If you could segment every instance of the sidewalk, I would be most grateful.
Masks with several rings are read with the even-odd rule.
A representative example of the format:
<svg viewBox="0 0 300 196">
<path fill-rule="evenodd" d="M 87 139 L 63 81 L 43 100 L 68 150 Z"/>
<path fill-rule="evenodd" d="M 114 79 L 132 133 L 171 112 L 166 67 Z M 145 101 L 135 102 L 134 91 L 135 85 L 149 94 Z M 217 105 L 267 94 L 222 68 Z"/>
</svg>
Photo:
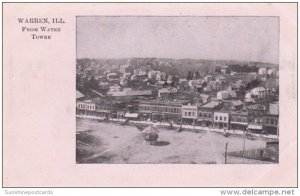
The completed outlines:
<svg viewBox="0 0 300 196">
<path fill-rule="evenodd" d="M 183 129 L 196 130 L 214 132 L 223 134 L 224 132 L 225 134 L 225 130 L 224 129 L 220 129 L 205 127 L 189 125 L 183 125 L 173 124 L 173 127 L 176 128 L 182 127 Z M 164 122 L 141 121 L 138 121 L 130 120 L 129 123 L 135 124 L 150 125 L 166 127 L 170 127 L 170 123 Z M 256 138 L 267 139 L 278 139 L 278 136 L 276 135 L 272 135 L 254 134 L 252 133 L 250 134 Z M 104 117 L 85 115 L 76 115 L 76 117 L 80 118 L 98 120 L 105 120 L 105 118 Z M 244 135 L 244 131 L 240 130 L 226 130 L 226 133 L 227 132 L 233 135 L 237 135 L 241 136 Z M 109 121 L 116 122 L 126 122 L 126 119 L 121 119 L 111 118 L 107 120 Z"/>
</svg>

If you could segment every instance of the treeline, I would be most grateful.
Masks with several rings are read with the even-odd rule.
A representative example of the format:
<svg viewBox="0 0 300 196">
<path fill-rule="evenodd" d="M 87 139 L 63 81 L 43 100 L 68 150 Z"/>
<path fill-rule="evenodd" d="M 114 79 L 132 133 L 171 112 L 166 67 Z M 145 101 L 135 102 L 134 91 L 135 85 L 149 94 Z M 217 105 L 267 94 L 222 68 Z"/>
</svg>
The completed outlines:
<svg viewBox="0 0 300 196">
<path fill-rule="evenodd" d="M 232 72 L 242 73 L 257 72 L 258 72 L 259 69 L 260 68 L 255 65 L 254 66 L 250 66 L 247 64 L 231 64 L 227 65 L 226 73 L 228 73 L 228 74 Z M 221 66 L 217 66 L 216 68 L 216 72 L 220 73 L 221 71 L 222 66 L 221 68 Z"/>
</svg>

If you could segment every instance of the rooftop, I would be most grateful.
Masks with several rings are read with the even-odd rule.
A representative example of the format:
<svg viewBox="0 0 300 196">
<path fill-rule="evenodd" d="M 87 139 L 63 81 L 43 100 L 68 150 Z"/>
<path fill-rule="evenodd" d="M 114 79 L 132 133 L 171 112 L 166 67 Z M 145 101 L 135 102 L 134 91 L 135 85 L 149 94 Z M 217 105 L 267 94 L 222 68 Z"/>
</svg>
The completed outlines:
<svg viewBox="0 0 300 196">
<path fill-rule="evenodd" d="M 251 110 L 264 110 L 267 108 L 263 105 L 259 104 L 253 104 L 255 105 L 250 105 L 249 108 Z"/>
<path fill-rule="evenodd" d="M 152 95 L 152 91 L 150 90 L 126 90 L 126 91 L 110 92 L 107 94 L 114 97 L 131 96 L 141 96 Z"/>
<path fill-rule="evenodd" d="M 77 90 L 76 91 L 76 99 L 82 98 L 85 97 L 82 93 Z"/>
<path fill-rule="evenodd" d="M 199 107 L 206 108 L 214 108 L 220 105 L 222 103 L 217 101 L 216 101 L 212 101 L 210 102 L 205 104 Z"/>
</svg>

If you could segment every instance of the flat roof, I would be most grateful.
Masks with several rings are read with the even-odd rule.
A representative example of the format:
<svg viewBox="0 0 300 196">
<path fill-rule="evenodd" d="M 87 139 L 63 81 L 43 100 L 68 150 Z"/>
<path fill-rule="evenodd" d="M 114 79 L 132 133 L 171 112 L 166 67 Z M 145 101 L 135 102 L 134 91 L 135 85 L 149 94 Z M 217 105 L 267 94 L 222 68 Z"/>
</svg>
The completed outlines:
<svg viewBox="0 0 300 196">
<path fill-rule="evenodd" d="M 199 107 L 210 108 L 214 108 L 220 105 L 222 103 L 217 101 L 216 101 L 212 101 L 210 102 L 205 104 Z"/>
</svg>

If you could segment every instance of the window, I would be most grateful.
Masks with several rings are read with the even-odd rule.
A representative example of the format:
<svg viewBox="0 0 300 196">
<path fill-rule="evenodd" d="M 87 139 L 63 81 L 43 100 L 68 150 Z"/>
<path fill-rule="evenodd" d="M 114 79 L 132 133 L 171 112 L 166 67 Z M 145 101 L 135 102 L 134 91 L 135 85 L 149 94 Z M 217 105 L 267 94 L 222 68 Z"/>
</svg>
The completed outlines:
<svg viewBox="0 0 300 196">
<path fill-rule="evenodd" d="M 274 125 L 272 124 L 274 124 L 274 120 L 272 118 L 270 121 L 270 124 Z"/>
<path fill-rule="evenodd" d="M 269 119 L 266 119 L 266 124 L 269 124 Z"/>
<path fill-rule="evenodd" d="M 210 113 L 208 113 L 208 117 L 211 118 L 212 116 L 212 114 Z"/>
<path fill-rule="evenodd" d="M 226 117 L 224 117 L 224 121 L 226 121 Z"/>
<path fill-rule="evenodd" d="M 204 113 L 203 116 L 206 117 L 207 117 L 207 113 Z"/>
<path fill-rule="evenodd" d="M 218 116 L 215 116 L 215 120 L 218 120 Z"/>
<path fill-rule="evenodd" d="M 220 117 L 221 122 L 222 121 L 222 117 Z"/>
<path fill-rule="evenodd" d="M 191 112 L 188 112 L 188 116 L 191 116 Z"/>
<path fill-rule="evenodd" d="M 202 117 L 202 112 L 199 112 L 199 117 Z"/>
</svg>

